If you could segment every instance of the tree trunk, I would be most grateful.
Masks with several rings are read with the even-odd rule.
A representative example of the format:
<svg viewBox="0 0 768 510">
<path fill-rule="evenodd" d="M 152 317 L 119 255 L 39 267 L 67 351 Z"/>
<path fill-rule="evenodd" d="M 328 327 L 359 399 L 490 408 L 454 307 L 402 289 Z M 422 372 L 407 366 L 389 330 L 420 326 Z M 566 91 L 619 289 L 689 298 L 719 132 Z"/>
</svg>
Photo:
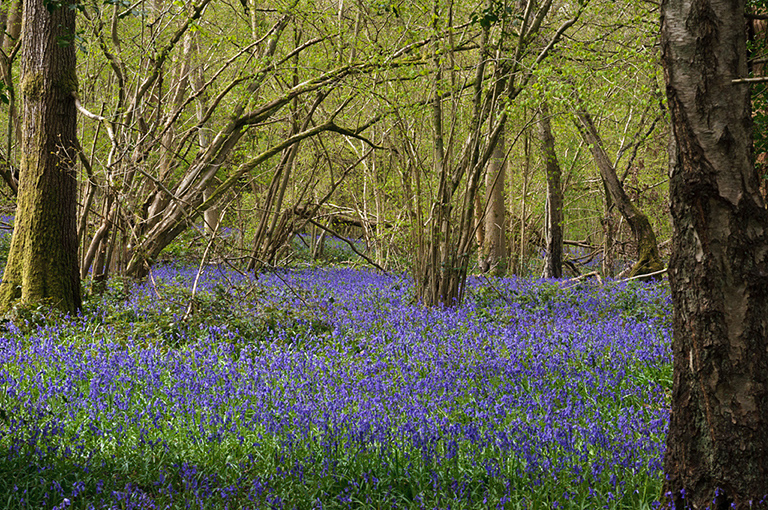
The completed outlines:
<svg viewBox="0 0 768 510">
<path fill-rule="evenodd" d="M 485 233 L 483 251 L 484 259 L 487 269 L 494 274 L 501 276 L 506 273 L 508 256 L 507 251 L 505 221 L 506 212 L 504 191 L 505 187 L 506 163 L 506 146 L 504 142 L 504 125 L 502 125 L 498 141 L 494 149 L 492 158 L 489 162 L 488 171 L 486 175 L 486 195 Z"/>
<path fill-rule="evenodd" d="M 522 168 L 522 192 L 520 202 L 520 249 L 518 271 L 519 276 L 527 276 L 527 254 L 528 246 L 526 239 L 528 234 L 527 229 L 527 199 L 529 180 L 531 155 L 530 144 L 530 138 L 527 128 L 523 135 L 524 157 Z"/>
<path fill-rule="evenodd" d="M 75 48 L 72 40 L 75 33 L 75 10 L 66 5 L 51 10 L 42 0 L 26 0 L 24 8 L 21 86 L 23 98 L 20 178 L 15 227 L 0 292 L 0 310 L 9 311 L 18 299 L 23 305 L 49 304 L 65 311 L 74 312 L 81 307 L 80 285 L 77 256 L 76 201 L 77 184 L 75 164 L 77 157 L 75 93 L 77 89 L 75 69 Z"/>
<path fill-rule="evenodd" d="M 603 249 L 602 272 L 604 278 L 613 278 L 615 271 L 615 249 L 614 236 L 616 232 L 615 212 L 609 191 L 604 185 L 604 215 L 602 220 L 603 232 Z"/>
<path fill-rule="evenodd" d="M 206 209 L 203 214 L 205 235 L 209 238 L 215 236 L 220 226 L 223 215 L 222 210 L 219 204 L 216 204 Z M 208 200 L 214 188 L 214 184 L 211 184 L 208 189 L 204 192 L 203 199 Z"/>
<path fill-rule="evenodd" d="M 552 3 L 544 2 L 539 8 L 529 2 L 522 17 L 513 58 L 491 58 L 491 30 L 493 23 L 484 24 L 478 47 L 479 51 L 472 88 L 472 100 L 466 105 L 472 113 L 468 116 L 455 107 L 465 93 L 456 85 L 463 80 L 459 75 L 452 29 L 447 30 L 447 44 L 441 41 L 445 28 L 436 26 L 441 19 L 454 20 L 452 3 L 444 13 L 439 8 L 439 3 L 435 1 L 432 13 L 434 34 L 432 42 L 434 74 L 431 104 L 432 108 L 434 157 L 433 172 L 439 183 L 430 209 L 426 228 L 418 227 L 417 238 L 420 242 L 414 266 L 414 276 L 417 298 L 424 305 L 453 306 L 460 303 L 465 293 L 469 255 L 475 241 L 475 225 L 474 204 L 482 173 L 493 156 L 508 115 L 508 108 L 493 109 L 512 102 L 533 76 L 528 66 L 522 62 L 533 41 L 537 41 L 542 22 L 548 17 Z M 580 7 L 571 19 L 565 22 L 531 64 L 535 67 L 545 58 L 566 30 L 577 21 L 582 11 Z M 443 130 L 442 102 L 452 106 Z M 461 150 L 457 147 L 455 134 L 462 131 L 466 133 Z M 503 233 L 504 223 L 503 218 L 492 226 L 497 233 Z M 490 78 L 494 85 L 486 88 L 483 82 Z M 492 73 L 485 72 L 488 65 L 496 66 Z M 493 9 L 493 1 L 486 2 L 487 9 Z M 486 227 L 486 239 L 493 234 Z M 505 250 L 503 243 L 497 249 Z M 524 246 L 521 256 L 525 256 Z"/>
<path fill-rule="evenodd" d="M 479 191 L 474 198 L 475 223 L 474 227 L 475 231 L 475 237 L 479 253 L 478 262 L 479 267 L 482 272 L 488 272 L 489 267 L 483 253 L 483 248 L 485 244 L 485 208 L 483 207 L 482 196 Z"/>
<path fill-rule="evenodd" d="M 487 50 L 487 28 L 483 33 L 481 41 L 481 57 L 476 65 L 475 85 L 469 134 L 457 162 L 451 157 L 454 153 L 454 138 L 448 135 L 444 126 L 443 91 L 447 83 L 444 79 L 444 67 L 445 52 L 452 58 L 453 48 L 444 49 L 439 39 L 437 22 L 441 19 L 437 2 L 433 8 L 433 23 L 432 58 L 434 73 L 431 107 L 433 154 L 433 169 L 439 184 L 426 227 L 418 236 L 420 241 L 414 267 L 414 275 L 416 294 L 419 302 L 428 306 L 441 306 L 450 307 L 459 304 L 463 298 L 469 257 L 467 251 L 459 247 L 465 239 L 467 250 L 474 238 L 474 198 L 479 182 L 479 174 L 475 172 L 468 179 L 463 208 L 459 209 L 454 198 L 461 182 L 470 170 L 476 169 L 480 113 L 482 79 L 486 63 L 484 55 Z M 458 117 L 454 114 L 447 117 L 448 125 L 455 125 Z M 463 223 L 469 212 L 469 224 Z"/>
<path fill-rule="evenodd" d="M 626 193 L 613 165 L 605 152 L 604 146 L 590 115 L 581 108 L 575 113 L 579 120 L 578 127 L 585 141 L 589 145 L 604 184 L 618 210 L 630 226 L 637 245 L 637 260 L 630 272 L 630 277 L 658 272 L 664 268 L 659 254 L 657 240 L 647 216 L 634 206 Z"/>
<path fill-rule="evenodd" d="M 16 98 L 12 73 L 16 53 L 17 45 L 21 32 L 22 0 L 16 0 L 7 4 L 0 17 L 0 28 L 2 32 L 0 36 L 0 78 L 7 90 L 6 97 L 8 104 L 8 108 L 6 132 L 7 142 L 6 146 L 0 149 L 0 176 L 8 185 L 13 194 L 18 194 L 18 169 L 13 166 L 16 153 L 14 139 L 18 140 L 20 136 Z"/>
<path fill-rule="evenodd" d="M 674 305 L 673 326 L 674 375 L 671 416 L 665 458 L 665 490 L 676 508 L 767 508 L 768 484 L 768 333 L 768 217 L 759 188 L 759 178 L 753 163 L 749 86 L 732 84 L 732 79 L 747 77 L 744 12 L 745 2 L 665 0 L 662 5 L 662 54 L 675 142 L 670 183 L 671 207 L 674 231 L 669 274 Z"/>
<path fill-rule="evenodd" d="M 550 123 L 548 106 L 544 102 L 539 113 L 539 133 L 542 145 L 542 154 L 545 160 L 545 167 L 547 183 L 546 214 L 545 234 L 546 238 L 546 255 L 543 276 L 547 278 L 562 278 L 563 232 L 562 226 L 563 222 L 563 194 L 561 186 L 561 170 L 555 150 L 555 142 Z"/>
</svg>

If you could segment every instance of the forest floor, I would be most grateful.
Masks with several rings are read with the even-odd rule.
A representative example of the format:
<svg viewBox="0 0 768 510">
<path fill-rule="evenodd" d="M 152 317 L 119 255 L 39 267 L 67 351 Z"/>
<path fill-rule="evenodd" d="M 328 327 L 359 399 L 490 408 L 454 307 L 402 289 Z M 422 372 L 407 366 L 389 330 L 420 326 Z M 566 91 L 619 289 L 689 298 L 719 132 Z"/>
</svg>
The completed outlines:
<svg viewBox="0 0 768 510">
<path fill-rule="evenodd" d="M 549 280 L 471 278 L 466 303 L 451 309 L 429 309 L 416 304 L 408 277 L 344 268 L 286 270 L 250 277 L 212 265 L 200 273 L 193 267 L 169 264 L 156 268 L 142 285 L 113 279 L 101 294 L 89 296 L 82 315 L 64 318 L 42 308 L 24 310 L 0 332 L 0 506 L 7 509 L 298 508 L 571 508 L 653 508 L 660 494 L 671 381 L 670 321 L 671 305 L 667 284 L 565 282 Z"/>
</svg>

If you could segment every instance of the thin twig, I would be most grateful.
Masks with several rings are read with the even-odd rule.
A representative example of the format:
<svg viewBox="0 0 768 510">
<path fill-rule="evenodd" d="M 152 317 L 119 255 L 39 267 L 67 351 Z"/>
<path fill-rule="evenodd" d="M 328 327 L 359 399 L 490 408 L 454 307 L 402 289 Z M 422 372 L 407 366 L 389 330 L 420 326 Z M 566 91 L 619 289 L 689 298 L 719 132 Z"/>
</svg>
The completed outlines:
<svg viewBox="0 0 768 510">
<path fill-rule="evenodd" d="M 193 283 L 192 293 L 185 313 L 182 319 L 182 322 L 186 322 L 191 315 L 194 307 L 199 279 L 201 275 L 209 252 L 216 240 L 219 229 L 215 228 L 212 233 L 202 256 L 198 270 Z M 226 208 L 220 216 L 219 221 L 216 227 L 223 221 L 224 213 L 226 213 Z M 203 231 L 206 230 L 204 226 Z"/>
<path fill-rule="evenodd" d="M 156 282 L 154 278 L 153 273 L 151 266 L 150 265 L 149 272 L 149 276 L 152 283 L 152 286 L 154 291 L 156 295 L 159 299 L 162 299 L 162 297 L 158 291 Z"/>
<path fill-rule="evenodd" d="M 742 78 L 730 80 L 732 84 L 742 84 L 763 83 L 768 82 L 768 76 L 762 76 L 760 77 Z"/>
<path fill-rule="evenodd" d="M 480 275 L 483 277 L 487 285 L 500 297 L 508 304 L 512 305 L 512 301 L 506 296 L 499 291 L 496 286 L 494 286 L 488 277 L 484 274 Z"/>
<path fill-rule="evenodd" d="M 309 219 L 309 222 L 327 232 L 331 234 L 342 241 L 348 244 L 353 251 L 358 255 L 364 259 L 369 263 L 381 271 L 386 275 L 390 274 L 382 267 L 374 261 L 362 253 L 357 250 L 353 243 L 333 230 L 312 219 Z"/>
</svg>

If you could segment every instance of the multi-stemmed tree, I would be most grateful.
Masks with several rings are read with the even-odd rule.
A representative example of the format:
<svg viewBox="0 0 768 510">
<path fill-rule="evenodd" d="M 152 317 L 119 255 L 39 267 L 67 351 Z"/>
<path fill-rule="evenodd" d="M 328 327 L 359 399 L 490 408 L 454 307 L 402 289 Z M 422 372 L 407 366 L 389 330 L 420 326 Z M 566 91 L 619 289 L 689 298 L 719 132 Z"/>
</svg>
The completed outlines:
<svg viewBox="0 0 768 510">
<path fill-rule="evenodd" d="M 443 39 L 436 37 L 442 30 L 451 35 L 458 27 L 439 25 L 439 20 L 454 20 L 451 6 L 442 9 L 438 1 L 434 3 L 432 56 L 433 82 L 431 90 L 433 169 L 438 181 L 437 191 L 428 205 L 429 213 L 420 215 L 425 221 L 417 221 L 417 257 L 414 269 L 417 294 L 421 302 L 431 305 L 452 306 L 461 301 L 464 295 L 466 278 L 475 239 L 476 216 L 474 208 L 481 179 L 491 159 L 504 160 L 495 150 L 508 120 L 509 106 L 530 83 L 535 69 L 546 59 L 566 32 L 577 23 L 587 4 L 579 3 L 554 14 L 551 1 L 540 4 L 530 1 L 513 8 L 506 8 L 502 3 L 490 2 L 472 18 L 479 31 L 477 36 L 479 48 L 475 59 L 464 75 L 457 73 L 456 59 L 457 45 L 453 37 Z M 498 220 L 494 214 L 485 233 L 498 237 Z M 466 112 L 462 114 L 455 106 L 462 99 L 466 104 Z M 494 176 L 489 179 L 492 201 Z M 493 213 L 493 206 L 486 213 Z"/>
</svg>

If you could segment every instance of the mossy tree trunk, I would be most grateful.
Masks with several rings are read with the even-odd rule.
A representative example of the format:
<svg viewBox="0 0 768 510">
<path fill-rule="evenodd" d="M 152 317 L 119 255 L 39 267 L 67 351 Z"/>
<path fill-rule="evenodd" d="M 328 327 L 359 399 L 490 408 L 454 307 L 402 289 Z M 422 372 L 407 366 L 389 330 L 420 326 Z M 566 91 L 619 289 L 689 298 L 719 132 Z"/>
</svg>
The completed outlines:
<svg viewBox="0 0 768 510">
<path fill-rule="evenodd" d="M 75 69 L 75 11 L 67 5 L 45 5 L 42 0 L 25 0 L 20 83 L 23 101 L 20 174 L 15 226 L 8 259 L 0 289 L 0 311 L 8 311 L 18 302 L 24 305 L 50 305 L 72 313 L 81 307 L 80 284 L 77 257 L 76 200 L 77 182 L 75 164 L 77 157 L 75 92 L 77 88 Z"/>
<path fill-rule="evenodd" d="M 578 120 L 577 125 L 585 141 L 589 146 L 599 170 L 603 183 L 613 202 L 630 227 L 637 245 L 637 259 L 630 272 L 631 277 L 655 273 L 664 269 L 659 253 L 657 240 L 647 216 L 638 209 L 631 201 L 626 193 L 613 165 L 605 151 L 604 146 L 590 115 L 582 107 L 576 113 Z"/>
<path fill-rule="evenodd" d="M 601 221 L 603 228 L 603 249 L 602 272 L 604 278 L 613 278 L 615 273 L 614 271 L 615 261 L 615 249 L 614 236 L 616 232 L 616 215 L 609 191 L 604 185 L 604 215 Z"/>
<path fill-rule="evenodd" d="M 543 276 L 547 278 L 562 278 L 563 242 L 563 193 L 561 185 L 561 170 L 555 150 L 555 141 L 552 131 L 548 106 L 546 102 L 541 105 L 538 125 L 542 151 L 545 163 L 547 186 L 545 232 L 546 240 L 546 255 Z"/>
<path fill-rule="evenodd" d="M 768 509 L 768 310 L 768 219 L 753 158 L 750 87 L 732 82 L 748 75 L 745 33 L 745 1 L 701 0 L 665 0 L 662 4 L 661 48 L 675 144 L 670 179 L 670 197 L 673 231 L 669 276 L 674 307 L 672 348 L 674 361 L 671 413 L 665 458 L 664 490 L 676 508 Z"/>
</svg>

